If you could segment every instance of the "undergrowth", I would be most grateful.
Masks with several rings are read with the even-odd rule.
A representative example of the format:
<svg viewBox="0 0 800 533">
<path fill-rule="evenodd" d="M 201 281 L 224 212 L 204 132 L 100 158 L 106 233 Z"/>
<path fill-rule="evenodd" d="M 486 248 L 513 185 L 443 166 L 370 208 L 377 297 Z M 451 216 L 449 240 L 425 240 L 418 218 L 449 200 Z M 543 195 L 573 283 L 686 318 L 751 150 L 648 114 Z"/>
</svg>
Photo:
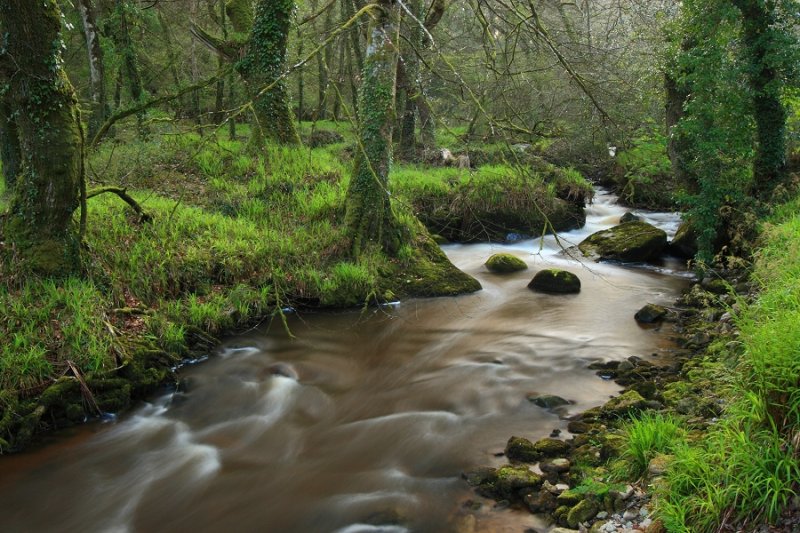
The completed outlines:
<svg viewBox="0 0 800 533">
<path fill-rule="evenodd" d="M 800 202 L 781 208 L 777 219 L 765 229 L 753 276 L 762 290 L 757 300 L 737 316 L 742 355 L 730 373 L 732 399 L 724 415 L 700 440 L 676 447 L 674 460 L 666 476 L 666 482 L 658 493 L 658 512 L 669 531 L 702 532 L 717 530 L 725 525 L 746 524 L 752 527 L 762 521 L 775 522 L 797 492 L 800 479 L 799 449 L 800 439 L 800 359 L 797 349 L 800 344 L 800 253 Z"/>
</svg>

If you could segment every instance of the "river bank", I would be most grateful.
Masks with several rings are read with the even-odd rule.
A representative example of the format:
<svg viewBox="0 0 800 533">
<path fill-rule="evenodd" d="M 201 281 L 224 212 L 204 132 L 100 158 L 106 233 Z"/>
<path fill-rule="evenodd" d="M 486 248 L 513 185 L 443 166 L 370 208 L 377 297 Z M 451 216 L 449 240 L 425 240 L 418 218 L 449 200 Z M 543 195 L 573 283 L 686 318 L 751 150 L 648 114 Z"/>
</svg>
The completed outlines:
<svg viewBox="0 0 800 533">
<path fill-rule="evenodd" d="M 800 528 L 800 514 L 795 495 L 800 477 L 797 465 L 797 338 L 792 324 L 797 314 L 798 222 L 797 203 L 782 207 L 767 225 L 753 266 L 741 261 L 708 273 L 702 282 L 694 284 L 667 312 L 664 320 L 675 322 L 683 350 L 667 365 L 654 364 L 641 357 L 593 365 L 601 379 L 613 379 L 624 388 L 621 394 L 603 405 L 570 417 L 569 436 L 532 442 L 520 437 L 510 438 L 505 451 L 509 466 L 468 472 L 464 476 L 481 494 L 547 516 L 556 531 L 624 532 L 633 531 L 661 532 L 748 531 L 789 532 Z"/>
<path fill-rule="evenodd" d="M 455 512 L 468 489 L 459 476 L 464 468 L 493 458 L 511 433 L 534 430 L 543 438 L 555 427 L 566 433 L 568 422 L 528 401 L 527 394 L 568 391 L 573 403 L 559 411 L 581 412 L 619 389 L 615 383 L 598 379 L 586 365 L 607 357 L 622 361 L 632 353 L 654 350 L 667 357 L 671 346 L 657 330 L 641 328 L 629 317 L 647 301 L 666 305 L 687 281 L 677 273 L 668 276 L 649 269 L 626 269 L 603 263 L 582 265 L 564 255 L 554 236 L 505 244 L 444 245 L 444 250 L 457 266 L 480 281 L 485 290 L 455 298 L 408 300 L 388 307 L 340 313 L 300 311 L 286 316 L 293 338 L 277 322 L 226 340 L 203 364 L 184 367 L 179 390 L 159 397 L 113 424 L 91 426 L 49 448 L 4 458 L 0 500 L 12 511 L 0 517 L 4 529 L 27 527 L 47 531 L 57 519 L 60 527 L 93 524 L 98 528 L 252 528 L 265 523 L 285 531 L 332 531 L 358 527 L 379 531 L 449 531 L 454 529 Z M 624 212 L 602 193 L 587 210 L 587 227 L 560 234 L 560 244 L 578 243 L 591 233 L 615 225 Z M 582 281 L 582 293 L 558 296 L 533 292 L 526 287 L 536 271 L 549 268 L 571 269 Z M 514 253 L 529 269 L 502 276 L 488 271 L 484 263 L 496 252 Z M 70 486 L 49 504 L 50 513 L 33 513 L 30 506 L 45 487 Z M 497 527 L 540 527 L 536 517 L 505 514 Z M 480 517 L 480 527 L 491 528 L 488 515 Z M 661 221 L 676 226 L 676 216 Z"/>
<path fill-rule="evenodd" d="M 264 321 L 284 321 L 283 308 L 345 308 L 379 304 L 403 298 L 462 294 L 480 289 L 478 282 L 453 267 L 414 215 L 434 197 L 445 207 L 461 197 L 461 215 L 484 203 L 486 214 L 459 219 L 459 225 L 477 232 L 490 227 L 493 204 L 514 220 L 505 230 L 533 234 L 549 230 L 543 213 L 571 212 L 562 224 L 573 227 L 582 215 L 582 198 L 591 188 L 577 173 L 563 171 L 551 165 L 432 169 L 398 165 L 394 179 L 399 181 L 395 212 L 405 243 L 392 259 L 375 252 L 356 262 L 350 259 L 343 221 L 345 196 L 352 164 L 352 133 L 330 122 L 328 136 L 312 130 L 320 125 L 305 124 L 303 132 L 312 148 L 270 148 L 260 158 L 245 153 L 246 137 L 231 141 L 221 134 L 166 134 L 144 142 L 122 137 L 92 153 L 88 162 L 92 185 L 124 188 L 144 211 L 135 213 L 111 193 L 90 197 L 83 277 L 65 280 L 21 279 L 7 272 L 0 293 L 0 334 L 7 340 L 0 354 L 0 454 L 20 450 L 41 433 L 123 411 L 175 380 L 174 369 L 205 354 L 227 333 L 244 330 Z M 558 195 L 579 195 L 568 202 Z"/>
</svg>

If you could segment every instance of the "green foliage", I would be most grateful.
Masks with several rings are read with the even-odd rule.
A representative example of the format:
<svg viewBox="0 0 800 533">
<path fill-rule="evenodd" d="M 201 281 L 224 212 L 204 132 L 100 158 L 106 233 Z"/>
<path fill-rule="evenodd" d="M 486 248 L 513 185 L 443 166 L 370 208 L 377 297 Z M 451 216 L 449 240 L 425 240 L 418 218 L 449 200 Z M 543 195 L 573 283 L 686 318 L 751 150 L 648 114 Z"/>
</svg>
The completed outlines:
<svg viewBox="0 0 800 533">
<path fill-rule="evenodd" d="M 671 454 L 678 444 L 685 438 L 685 434 L 681 427 L 681 421 L 670 415 L 665 415 L 657 412 L 645 411 L 639 416 L 624 424 L 622 428 L 626 438 L 626 445 L 622 456 L 631 469 L 626 475 L 637 478 L 645 474 L 649 463 L 657 454 Z"/>
<path fill-rule="evenodd" d="M 791 206 L 784 208 L 778 218 L 783 223 L 768 228 L 765 234 L 765 244 L 758 256 L 755 276 L 763 288 L 759 298 L 737 317 L 743 354 L 735 367 L 727 368 L 732 398 L 723 418 L 700 440 L 676 450 L 676 458 L 666 476 L 667 482 L 658 499 L 659 512 L 670 531 L 716 531 L 723 517 L 730 513 L 732 519 L 751 522 L 759 519 L 774 521 L 796 493 L 800 470 L 796 459 L 797 449 L 796 435 L 800 429 L 800 364 L 797 357 L 800 334 L 795 326 L 800 318 L 800 220 L 797 216 L 799 207 L 796 200 Z"/>
<path fill-rule="evenodd" d="M 18 290 L 0 289 L 0 334 L 6 341 L 0 347 L 0 389 L 18 390 L 36 387 L 56 373 L 64 373 L 68 359 L 87 371 L 97 371 L 115 366 L 112 351 L 115 339 L 106 324 L 106 316 L 96 311 L 109 308 L 108 298 L 91 282 L 71 278 L 61 282 L 33 280 Z"/>
<path fill-rule="evenodd" d="M 666 152 L 666 137 L 652 124 L 651 126 L 642 130 L 631 141 L 631 146 L 619 152 L 616 157 L 623 174 L 619 184 L 620 195 L 623 200 L 638 205 L 661 206 L 670 206 L 675 204 L 675 195 L 679 194 L 681 185 L 675 182 L 671 175 L 671 164 Z"/>
<path fill-rule="evenodd" d="M 696 185 L 696 191 L 685 199 L 689 217 L 699 231 L 700 260 L 711 261 L 718 241 L 733 241 L 734 248 L 740 247 L 735 238 L 753 224 L 748 215 L 755 207 L 750 195 L 766 200 L 780 182 L 785 154 L 785 111 L 779 100 L 798 56 L 797 38 L 790 29 L 797 13 L 795 1 L 767 3 L 747 0 L 728 2 L 694 0 L 683 3 L 681 23 L 674 41 L 683 43 L 672 63 L 672 76 L 692 95 L 685 104 L 685 115 L 675 131 L 688 175 Z M 750 238 L 746 235 L 740 242 L 745 244 Z"/>
</svg>

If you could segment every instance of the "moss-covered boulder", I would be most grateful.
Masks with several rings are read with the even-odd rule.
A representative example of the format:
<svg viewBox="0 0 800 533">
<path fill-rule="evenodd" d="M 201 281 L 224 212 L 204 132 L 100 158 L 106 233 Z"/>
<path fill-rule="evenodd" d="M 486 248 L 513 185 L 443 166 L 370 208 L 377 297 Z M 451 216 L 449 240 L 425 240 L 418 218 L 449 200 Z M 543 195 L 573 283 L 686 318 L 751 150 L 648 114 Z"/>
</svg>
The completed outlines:
<svg viewBox="0 0 800 533">
<path fill-rule="evenodd" d="M 634 212 L 627 212 L 621 216 L 620 219 L 620 223 L 624 223 L 641 220 L 641 218 L 633 213 Z"/>
<path fill-rule="evenodd" d="M 637 322 L 649 324 L 657 322 L 663 319 L 667 314 L 667 309 L 658 305 L 648 303 L 637 312 L 634 317 Z"/>
<path fill-rule="evenodd" d="M 557 498 L 557 502 L 559 506 L 567 506 L 568 508 L 572 508 L 584 499 L 584 494 L 574 489 L 569 489 L 559 494 Z"/>
<path fill-rule="evenodd" d="M 597 503 L 590 497 L 579 502 L 578 504 L 571 508 L 567 515 L 567 522 L 570 527 L 576 528 L 581 524 L 595 517 L 600 509 Z"/>
<path fill-rule="evenodd" d="M 544 481 L 541 477 L 524 466 L 514 465 L 505 465 L 495 470 L 491 476 L 482 483 L 478 488 L 479 493 L 485 496 L 490 497 L 509 500 L 517 500 L 539 489 L 542 485 Z"/>
<path fill-rule="evenodd" d="M 629 390 L 624 393 L 608 401 L 603 407 L 603 414 L 608 417 L 618 417 L 627 415 L 633 412 L 646 408 L 647 401 L 637 392 L 633 390 Z"/>
<path fill-rule="evenodd" d="M 570 272 L 558 269 L 546 269 L 537 273 L 527 287 L 534 291 L 555 294 L 567 294 L 580 292 L 581 284 L 579 278 L 574 274 Z"/>
<path fill-rule="evenodd" d="M 570 470 L 571 464 L 569 460 L 564 458 L 554 458 L 543 460 L 538 464 L 541 471 L 547 474 L 561 474 Z"/>
<path fill-rule="evenodd" d="M 533 446 L 534 450 L 538 453 L 540 457 L 544 458 L 564 456 L 569 450 L 569 445 L 565 442 L 561 440 L 552 438 L 543 438 L 534 443 Z"/>
<path fill-rule="evenodd" d="M 642 221 L 632 221 L 592 234 L 577 246 L 584 256 L 592 258 L 598 261 L 605 260 L 611 260 L 627 262 L 635 262 L 646 261 L 654 258 L 660 254 L 667 244 L 667 237 L 664 231 Z"/>
<path fill-rule="evenodd" d="M 697 233 L 690 222 L 683 222 L 679 227 L 675 235 L 669 245 L 669 252 L 679 257 L 692 258 L 698 253 L 698 237 Z"/>
<path fill-rule="evenodd" d="M 508 459 L 516 461 L 528 462 L 532 463 L 537 461 L 541 458 L 541 454 L 530 440 L 520 437 L 512 436 L 508 441 L 504 453 Z"/>
<path fill-rule="evenodd" d="M 499 253 L 493 255 L 486 261 L 485 266 L 490 272 L 497 273 L 509 273 L 524 270 L 528 268 L 527 264 L 521 259 L 509 253 Z"/>
<path fill-rule="evenodd" d="M 420 232 L 413 246 L 415 250 L 414 256 L 407 262 L 394 262 L 391 267 L 380 273 L 380 284 L 382 288 L 390 290 L 397 297 L 451 296 L 469 293 L 481 290 L 481 285 L 476 279 L 463 272 L 453 265 L 444 253 L 428 235 L 426 231 L 420 227 Z"/>
</svg>

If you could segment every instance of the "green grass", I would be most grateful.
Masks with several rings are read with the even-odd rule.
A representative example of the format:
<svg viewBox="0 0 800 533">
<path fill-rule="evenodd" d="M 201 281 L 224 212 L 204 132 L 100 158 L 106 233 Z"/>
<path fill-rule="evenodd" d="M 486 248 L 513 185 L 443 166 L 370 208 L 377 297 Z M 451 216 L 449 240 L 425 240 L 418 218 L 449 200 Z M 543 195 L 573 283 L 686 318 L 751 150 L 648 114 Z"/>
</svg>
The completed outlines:
<svg viewBox="0 0 800 533">
<path fill-rule="evenodd" d="M 631 478 L 638 478 L 644 475 L 651 460 L 659 454 L 671 454 L 675 449 L 685 438 L 685 433 L 682 429 L 680 420 L 673 416 L 656 412 L 646 411 L 637 417 L 626 423 L 622 427 L 626 440 L 626 446 L 622 454 L 622 458 L 629 467 L 629 471 L 624 473 Z"/>
<path fill-rule="evenodd" d="M 763 246 L 758 254 L 754 276 L 763 289 L 757 300 L 740 314 L 736 321 L 741 331 L 738 339 L 743 349 L 737 365 L 731 368 L 729 379 L 732 398 L 723 418 L 700 440 L 676 450 L 676 458 L 666 477 L 667 482 L 658 499 L 658 511 L 670 531 L 715 531 L 724 517 L 729 521 L 775 521 L 797 492 L 800 479 L 800 465 L 797 460 L 800 425 L 800 329 L 796 328 L 800 320 L 800 221 L 797 201 L 779 211 L 775 224 L 767 226 L 763 236 Z"/>
</svg>

